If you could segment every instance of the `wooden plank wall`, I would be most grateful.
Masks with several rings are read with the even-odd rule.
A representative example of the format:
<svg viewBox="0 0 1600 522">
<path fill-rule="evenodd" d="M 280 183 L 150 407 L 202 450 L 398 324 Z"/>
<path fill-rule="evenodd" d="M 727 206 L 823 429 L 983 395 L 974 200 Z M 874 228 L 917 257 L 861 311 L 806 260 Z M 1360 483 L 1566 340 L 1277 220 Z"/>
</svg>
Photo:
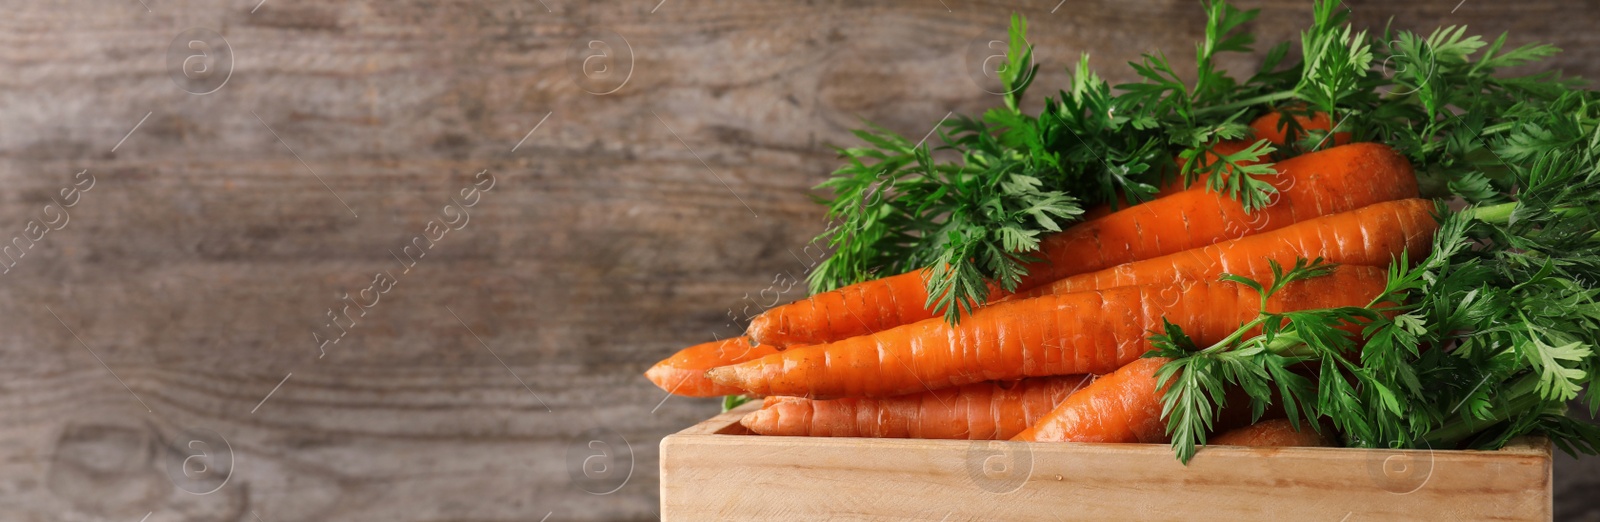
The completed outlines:
<svg viewBox="0 0 1600 522">
<path fill-rule="evenodd" d="M 971 42 L 1001 37 L 1011 11 L 1029 15 L 1046 88 L 1064 85 L 1063 67 L 1084 51 L 1112 79 L 1129 79 L 1121 63 L 1156 48 L 1187 55 L 1203 27 L 1195 1 L 1044 2 L 691 0 L 573 1 L 57 0 L 8 4 L 0 28 L 0 240 L 41 234 L 0 280 L 0 517 L 18 521 L 645 520 L 656 518 L 658 439 L 717 412 L 712 400 L 666 399 L 638 374 L 673 349 L 737 332 L 726 316 L 785 274 L 803 274 L 822 216 L 807 191 L 836 165 L 828 145 L 852 143 L 847 130 L 868 119 L 909 136 L 922 136 L 950 111 L 973 113 L 998 102 L 969 78 L 963 54 Z M 1360 24 L 1426 28 L 1464 23 L 1481 32 L 1513 31 L 1513 42 L 1550 41 L 1568 50 L 1554 63 L 1574 75 L 1598 74 L 1595 2 L 1358 2 L 1353 11 Z M 188 28 L 206 28 L 225 38 L 235 66 L 217 91 L 194 96 L 173 79 L 175 37 Z M 1596 515 L 1587 491 L 1600 481 L 1600 464 L 1562 462 L 1557 471 L 1557 513 Z M 1272 0 L 1253 28 L 1269 41 L 1289 37 L 1309 20 L 1307 2 Z M 614 434 L 613 462 L 583 461 L 592 429 Z M 348 293 L 371 305 L 330 326 L 327 314 Z M 583 62 L 590 34 L 610 43 L 613 63 Z M 493 177 L 493 186 L 461 217 L 462 190 Z M 601 480 L 573 480 L 573 470 L 609 464 Z M 63 221 L 61 188 L 82 187 Z M 439 239 L 426 250 L 402 250 L 422 234 Z M 1243 55 L 1226 64 L 1246 71 L 1256 59 Z M 383 272 L 381 295 L 361 294 Z M 204 47 L 220 63 L 222 46 L 210 40 Z"/>
</svg>

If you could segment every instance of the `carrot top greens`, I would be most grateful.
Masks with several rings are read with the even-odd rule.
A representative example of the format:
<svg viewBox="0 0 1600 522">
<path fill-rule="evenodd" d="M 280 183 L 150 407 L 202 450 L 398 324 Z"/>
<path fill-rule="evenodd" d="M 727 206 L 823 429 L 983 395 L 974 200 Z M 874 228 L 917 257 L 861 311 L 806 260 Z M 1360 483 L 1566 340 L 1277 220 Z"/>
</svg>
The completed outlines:
<svg viewBox="0 0 1600 522">
<path fill-rule="evenodd" d="M 1220 52 L 1252 52 L 1254 37 L 1238 30 L 1257 15 L 1217 1 L 1205 3 L 1207 17 L 1192 79 L 1178 75 L 1164 54 L 1147 54 L 1131 65 L 1140 82 L 1111 86 L 1089 69 L 1087 55 L 1078 60 L 1067 88 L 1046 99 L 1036 116 L 1023 110 L 1020 100 L 1037 73 L 1023 18 L 1014 15 L 1003 67 L 1004 104 L 975 117 L 955 116 L 936 129 L 938 145 L 915 143 L 880 127 L 856 132 L 866 145 L 839 150 L 847 163 L 823 183 L 831 226 L 821 235 L 835 251 L 809 275 L 811 289 L 819 292 L 881 276 L 922 269 L 929 301 L 951 323 L 989 299 L 991 287 L 1014 291 L 1045 234 L 1061 230 L 1092 204 L 1148 201 L 1166 177 L 1199 181 L 1255 210 L 1273 201 L 1273 161 L 1332 146 L 1328 131 L 1306 130 L 1286 116 L 1290 141 L 1279 150 L 1261 139 L 1239 153 L 1212 150 L 1219 140 L 1255 140 L 1245 122 L 1272 110 L 1291 115 L 1328 114 L 1336 131 L 1393 146 L 1414 164 L 1426 197 L 1459 198 L 1472 206 L 1455 212 L 1442 205 L 1432 254 L 1414 266 L 1396 262 L 1385 294 L 1368 306 L 1262 315 L 1220 344 L 1196 347 L 1176 324 L 1155 335 L 1156 355 L 1174 359 L 1163 368 L 1165 411 L 1176 454 L 1186 462 L 1211 428 L 1226 386 L 1240 385 L 1248 392 L 1258 415 L 1271 401 L 1282 400 L 1292 420 L 1332 424 L 1347 445 L 1363 447 L 1495 448 L 1522 434 L 1545 433 L 1563 450 L 1596 453 L 1600 430 L 1565 415 L 1565 401 L 1584 396 L 1594 416 L 1600 401 L 1586 386 L 1600 380 L 1600 237 L 1600 99 L 1576 81 L 1548 72 L 1518 77 L 1499 76 L 1496 71 L 1546 58 L 1558 49 L 1538 44 L 1506 49 L 1504 34 L 1489 42 L 1454 25 L 1429 32 L 1353 30 L 1337 0 L 1314 1 L 1311 24 L 1298 39 L 1270 47 L 1256 73 L 1240 81 L 1215 66 Z M 1269 293 L 1287 282 L 1327 271 L 1312 261 L 1282 270 L 1266 283 L 1231 277 Z M 949 160 L 935 160 L 934 150 L 948 151 Z M 1354 323 L 1359 337 L 1339 327 Z"/>
</svg>

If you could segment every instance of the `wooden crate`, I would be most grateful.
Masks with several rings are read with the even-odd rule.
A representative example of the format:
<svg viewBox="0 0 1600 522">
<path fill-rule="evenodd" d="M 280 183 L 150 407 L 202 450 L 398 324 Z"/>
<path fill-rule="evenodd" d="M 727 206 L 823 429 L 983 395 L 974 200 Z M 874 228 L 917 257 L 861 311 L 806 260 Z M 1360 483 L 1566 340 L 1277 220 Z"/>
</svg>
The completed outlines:
<svg viewBox="0 0 1600 522">
<path fill-rule="evenodd" d="M 1300 520 L 1338 522 L 1377 520 L 1549 520 L 1552 515 L 1550 443 L 1543 439 L 1519 440 L 1499 451 L 1364 450 L 1340 448 L 1265 448 L 1219 447 L 1203 449 L 1187 467 L 1177 462 L 1165 445 L 1052 443 L 838 438 L 763 437 L 751 435 L 736 421 L 759 405 L 750 404 L 664 438 L 661 443 L 661 515 L 667 521 L 738 520 L 917 520 L 930 522 L 968 520 Z"/>
</svg>

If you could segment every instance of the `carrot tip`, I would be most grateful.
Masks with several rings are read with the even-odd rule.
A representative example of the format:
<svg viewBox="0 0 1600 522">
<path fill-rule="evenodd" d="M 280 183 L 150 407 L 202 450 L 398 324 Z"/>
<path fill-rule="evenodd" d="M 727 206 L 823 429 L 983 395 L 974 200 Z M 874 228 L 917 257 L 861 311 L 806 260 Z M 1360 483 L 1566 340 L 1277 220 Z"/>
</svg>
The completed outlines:
<svg viewBox="0 0 1600 522">
<path fill-rule="evenodd" d="M 668 369 L 662 367 L 659 363 L 643 373 L 648 380 L 665 390 L 668 389 L 669 378 L 667 374 L 669 373 Z"/>
<path fill-rule="evenodd" d="M 747 414 L 740 419 L 740 424 L 747 429 L 760 434 L 766 426 L 768 419 L 772 414 L 771 410 L 761 409 Z"/>
</svg>

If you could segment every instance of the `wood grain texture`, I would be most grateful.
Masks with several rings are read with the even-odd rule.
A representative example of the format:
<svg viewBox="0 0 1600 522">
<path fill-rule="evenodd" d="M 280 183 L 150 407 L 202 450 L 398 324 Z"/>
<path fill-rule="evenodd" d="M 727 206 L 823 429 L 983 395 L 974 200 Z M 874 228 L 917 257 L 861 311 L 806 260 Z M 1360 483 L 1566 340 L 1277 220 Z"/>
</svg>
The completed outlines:
<svg viewBox="0 0 1600 522">
<path fill-rule="evenodd" d="M 663 520 L 1140 520 L 1548 520 L 1551 516 L 1551 456 L 1548 441 L 1521 440 L 1497 452 L 1218 447 L 1203 448 L 1187 466 L 1175 461 L 1166 445 L 777 437 L 748 435 L 736 422 L 747 406 L 667 437 L 661 444 Z"/>
<path fill-rule="evenodd" d="M 658 441 L 715 413 L 714 400 L 664 399 L 639 373 L 675 349 L 739 331 L 727 316 L 761 298 L 779 274 L 802 274 L 823 217 L 807 191 L 836 165 L 829 146 L 852 144 L 848 130 L 867 119 L 909 136 L 923 136 L 949 111 L 972 113 L 998 103 L 964 73 L 963 51 L 972 41 L 999 38 L 1011 11 L 1028 14 L 1043 70 L 1029 104 L 1065 81 L 1064 67 L 1083 51 L 1112 80 L 1131 79 L 1121 63 L 1152 49 L 1187 54 L 1203 25 L 1190 0 L 1040 3 L 667 0 L 663 2 L 190 0 L 58 0 L 8 5 L 0 33 L 0 243 L 19 234 L 80 170 L 96 176 L 65 227 L 42 238 L 0 281 L 0 518 L 22 521 L 251 521 L 642 520 L 658 517 Z M 1506 2 L 1355 3 L 1357 23 L 1422 28 L 1463 23 L 1488 34 L 1511 29 L 1513 44 L 1541 39 L 1568 49 L 1553 64 L 1571 74 L 1596 76 L 1595 3 Z M 472 222 L 443 239 L 322 357 L 313 338 L 343 294 L 365 288 L 476 173 L 487 170 L 499 183 L 472 211 Z M 181 30 L 207 27 L 225 36 L 237 61 L 227 84 L 201 97 L 178 89 L 165 53 Z M 228 439 L 237 465 L 224 488 L 207 496 L 181 492 L 167 476 L 167 462 L 189 455 L 181 431 L 209 429 Z M 597 426 L 613 430 L 632 447 L 632 474 L 618 492 L 587 493 L 568 460 L 589 450 L 584 434 Z M 591 95 L 573 46 L 604 28 L 625 38 L 634 56 L 625 85 L 608 95 Z M 1596 484 L 1593 460 L 1556 466 L 1557 514 L 1599 514 L 1585 490 Z M 1254 28 L 1266 41 L 1289 37 L 1310 19 L 1305 2 L 1266 1 Z M 1256 58 L 1241 55 L 1225 64 L 1246 71 Z"/>
</svg>

